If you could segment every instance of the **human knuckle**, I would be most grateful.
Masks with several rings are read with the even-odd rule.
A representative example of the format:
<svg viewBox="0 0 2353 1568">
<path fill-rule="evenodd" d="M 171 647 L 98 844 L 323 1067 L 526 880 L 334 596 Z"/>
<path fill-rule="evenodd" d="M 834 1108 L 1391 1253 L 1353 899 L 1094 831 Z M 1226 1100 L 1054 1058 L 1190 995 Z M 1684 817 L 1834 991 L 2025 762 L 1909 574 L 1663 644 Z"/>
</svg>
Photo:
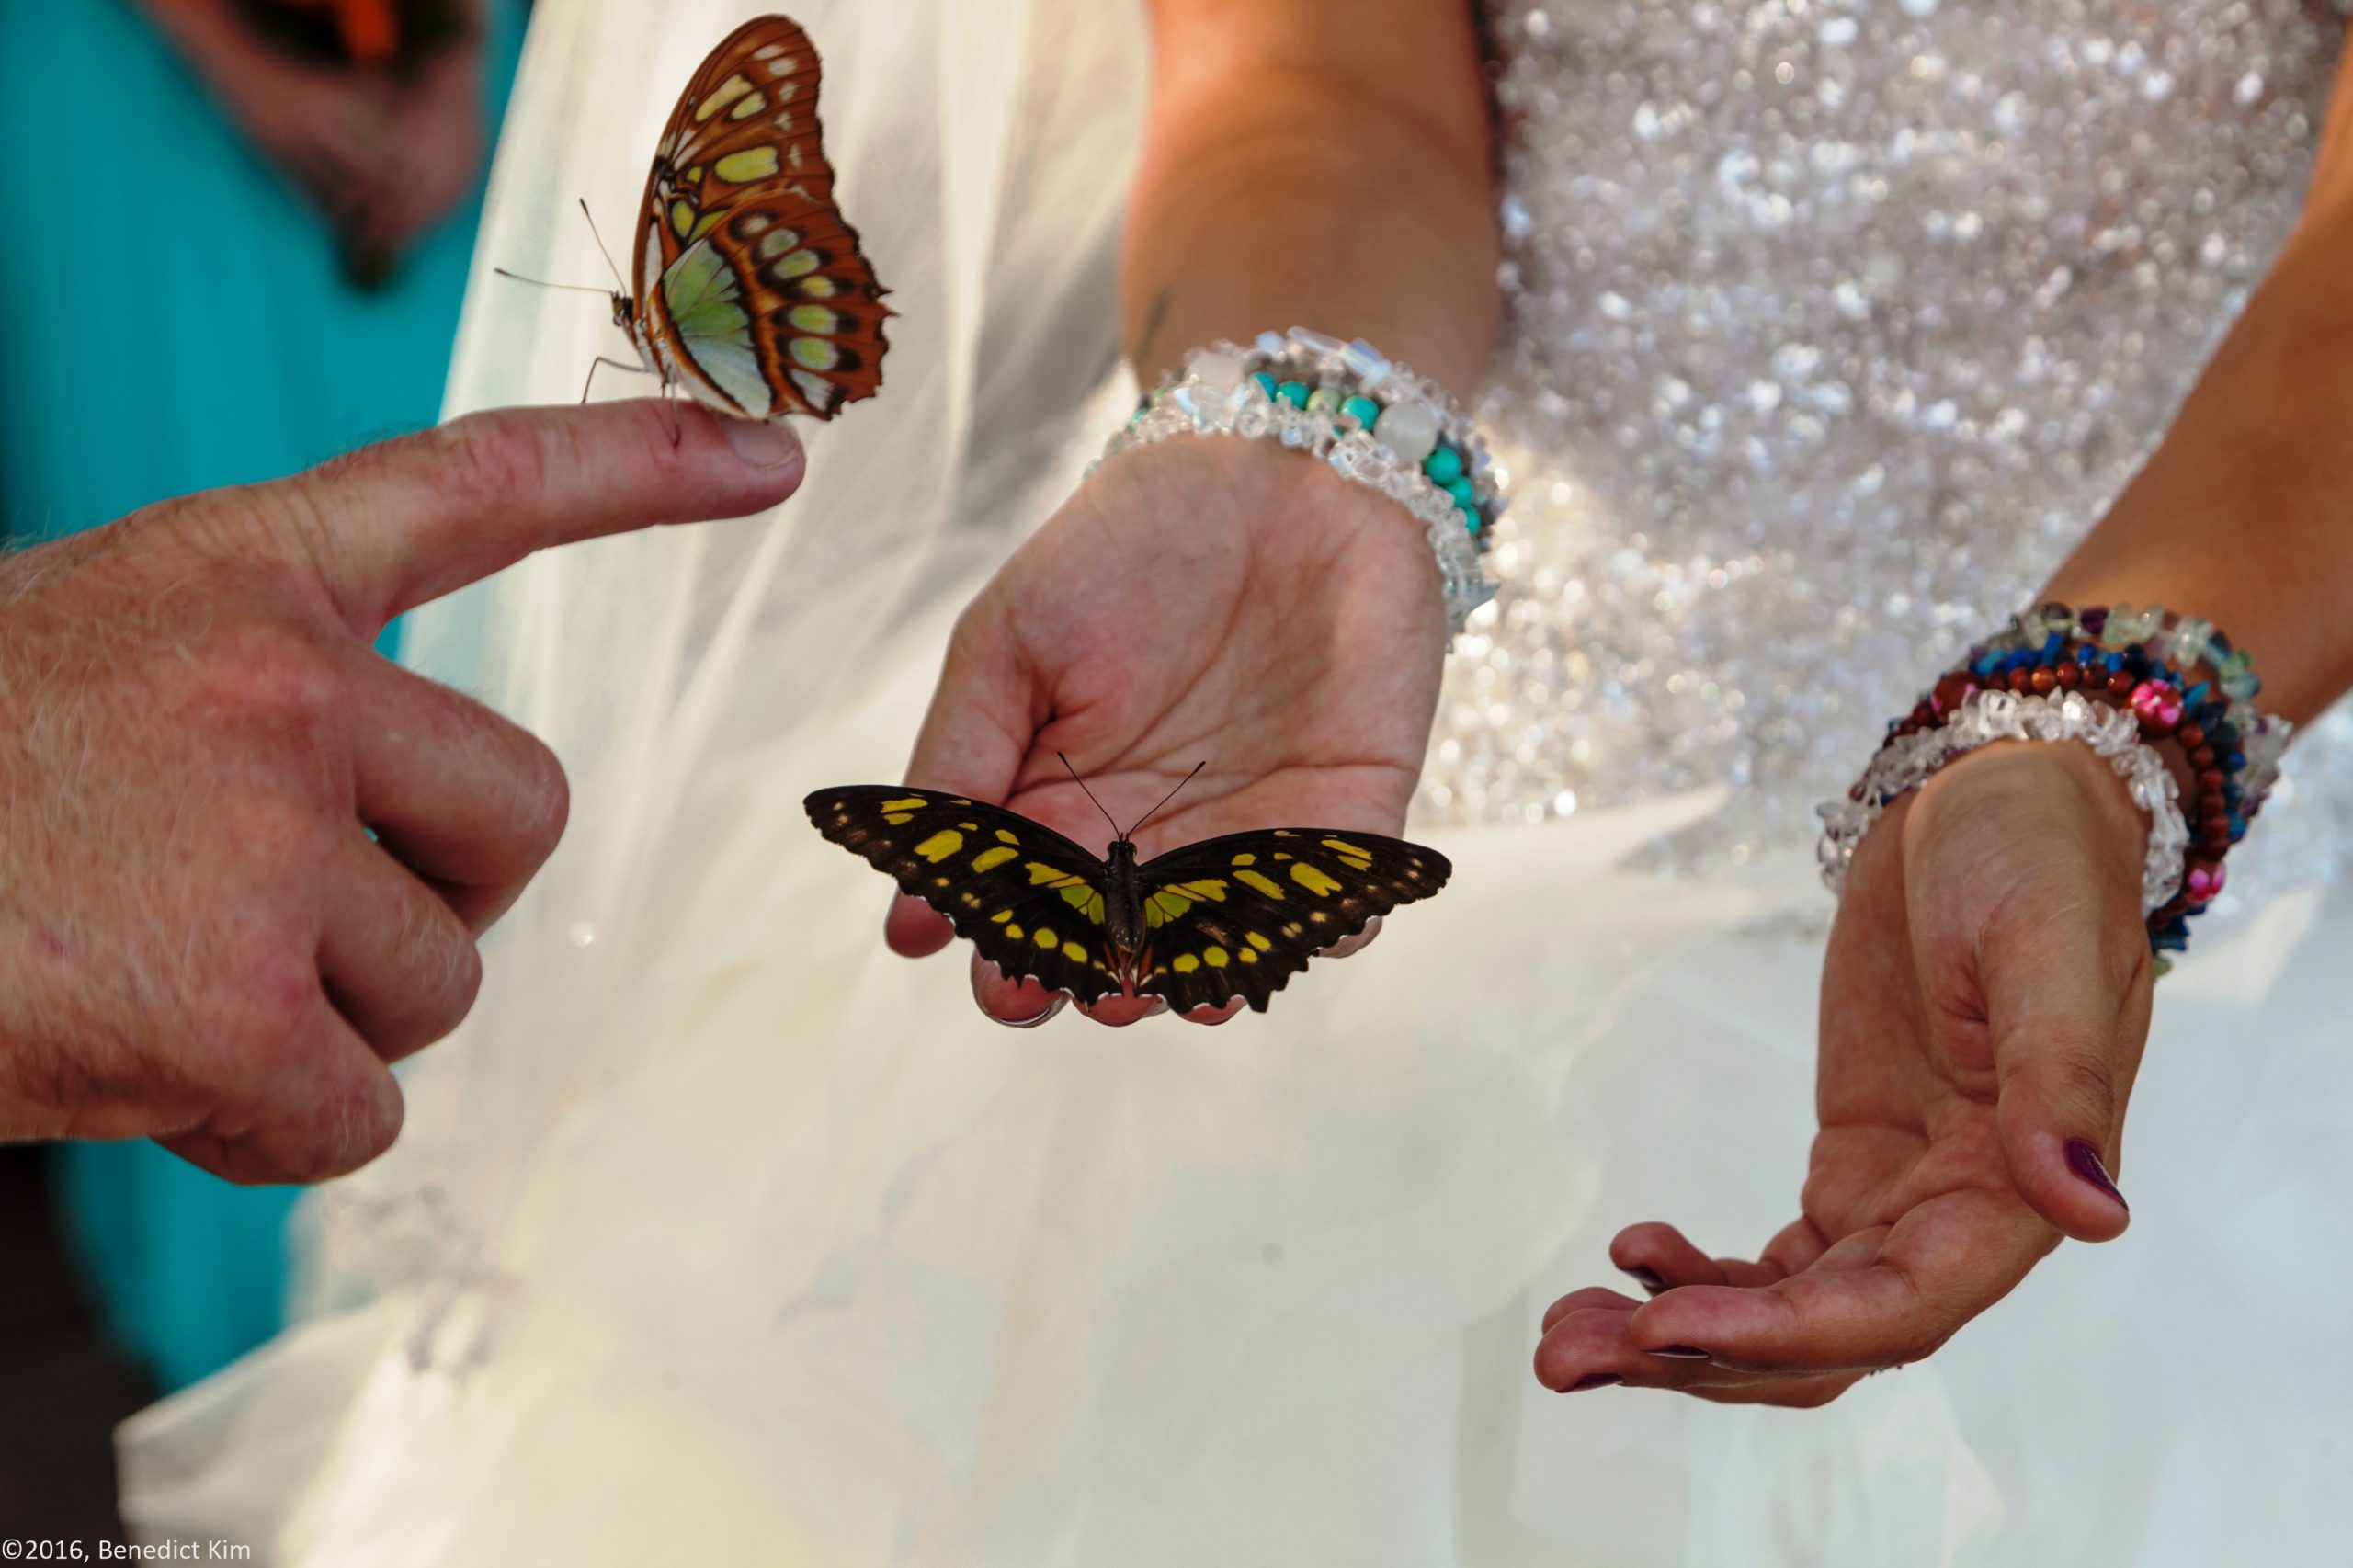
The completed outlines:
<svg viewBox="0 0 2353 1568">
<path fill-rule="evenodd" d="M 241 723 L 255 721 L 307 728 L 324 722 L 335 710 L 342 686 L 331 657 L 313 632 L 289 620 L 243 618 L 208 631 L 191 651 L 186 706 L 190 717 Z"/>
<path fill-rule="evenodd" d="M 324 1088 L 322 1102 L 313 1108 L 318 1135 L 300 1152 L 290 1178 L 302 1183 L 324 1181 L 347 1174 L 385 1153 L 395 1140 L 403 1121 L 404 1108 L 398 1096 L 382 1094 L 367 1077 L 355 1074 Z"/>
<path fill-rule="evenodd" d="M 219 953 L 208 990 L 209 1006 L 199 1010 L 200 1027 L 217 1048 L 266 1071 L 296 1059 L 308 1043 L 312 1007 L 318 990 L 315 958 L 290 939 L 257 933 Z"/>
<path fill-rule="evenodd" d="M 484 970 L 480 952 L 471 935 L 447 905 L 435 899 L 413 912 L 402 941 L 410 957 L 408 967 L 413 972 L 430 1035 L 437 1039 L 457 1026 L 471 1009 L 483 983 Z"/>
<path fill-rule="evenodd" d="M 446 946 L 440 990 L 445 1006 L 447 1028 L 454 1028 L 471 1011 L 483 984 L 485 970 L 480 950 L 471 937 L 461 932 L 456 932 Z"/>
<path fill-rule="evenodd" d="M 2088 1117 L 2105 1118 L 2112 1108 L 2114 1096 L 2112 1073 L 2105 1053 L 2088 1045 L 2060 1051 L 2052 1070 L 2053 1088 L 2063 1103 Z"/>
<path fill-rule="evenodd" d="M 250 792 L 229 791 L 211 805 L 216 852 L 232 864 L 256 869 L 266 883 L 282 891 L 300 879 L 317 840 L 317 825 L 311 811 L 290 797 L 272 791 Z M 240 954 L 250 954 L 266 947 L 270 938 L 256 934 L 244 937 L 233 944 Z"/>
<path fill-rule="evenodd" d="M 553 751 L 536 738 L 524 733 L 517 741 L 511 774 L 515 802 L 514 814 L 519 846 L 536 864 L 553 852 L 569 820 L 570 787 L 564 769 Z"/>
<path fill-rule="evenodd" d="M 543 486 L 551 466 L 545 445 L 529 426 L 514 420 L 477 415 L 455 421 L 434 431 L 434 469 L 442 482 L 473 500 L 529 494 Z"/>
</svg>

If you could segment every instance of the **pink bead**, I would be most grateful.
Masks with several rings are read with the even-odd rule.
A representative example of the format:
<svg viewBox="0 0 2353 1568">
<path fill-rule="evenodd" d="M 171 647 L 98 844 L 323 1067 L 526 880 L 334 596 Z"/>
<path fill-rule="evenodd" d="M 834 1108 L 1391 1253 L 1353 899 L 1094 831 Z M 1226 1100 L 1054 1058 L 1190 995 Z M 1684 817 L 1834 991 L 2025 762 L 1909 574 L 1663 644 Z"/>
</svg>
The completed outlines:
<svg viewBox="0 0 2353 1568">
<path fill-rule="evenodd" d="M 2179 723 L 2183 710 L 2180 693 L 2176 687 L 2154 680 L 2143 680 L 2133 689 L 2129 699 L 2131 708 L 2140 718 L 2162 728 L 2169 729 Z"/>
<path fill-rule="evenodd" d="M 2225 868 L 2219 862 L 2210 863 L 2193 863 L 2187 869 L 2183 892 L 2192 904 L 2206 904 L 2219 894 L 2225 882 Z"/>
</svg>

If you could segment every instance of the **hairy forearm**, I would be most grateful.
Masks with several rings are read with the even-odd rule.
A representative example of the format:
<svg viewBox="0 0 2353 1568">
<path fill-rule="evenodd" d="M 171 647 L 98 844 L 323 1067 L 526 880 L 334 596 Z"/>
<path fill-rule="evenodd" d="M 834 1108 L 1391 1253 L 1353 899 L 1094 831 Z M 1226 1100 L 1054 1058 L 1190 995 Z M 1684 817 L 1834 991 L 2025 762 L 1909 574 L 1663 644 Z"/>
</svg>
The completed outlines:
<svg viewBox="0 0 2353 1568">
<path fill-rule="evenodd" d="M 1324 0 L 1151 0 L 1156 56 L 1145 144 L 1129 216 L 1122 280 L 1123 325 L 1131 359 L 1148 382 L 1198 344 L 1300 325 L 1370 342 L 1463 392 L 1485 362 L 1499 308 L 1491 130 L 1470 0 L 1361 0 L 1345 7 Z"/>
<path fill-rule="evenodd" d="M 2077 603 L 2150 603 L 2211 619 L 2255 655 L 2265 682 L 2263 705 L 2296 722 L 2311 718 L 2353 686 L 2353 103 L 2340 80 L 2337 107 L 2325 140 L 2304 218 L 2189 397 L 2158 450 L 2051 582 L 2051 597 Z"/>
</svg>

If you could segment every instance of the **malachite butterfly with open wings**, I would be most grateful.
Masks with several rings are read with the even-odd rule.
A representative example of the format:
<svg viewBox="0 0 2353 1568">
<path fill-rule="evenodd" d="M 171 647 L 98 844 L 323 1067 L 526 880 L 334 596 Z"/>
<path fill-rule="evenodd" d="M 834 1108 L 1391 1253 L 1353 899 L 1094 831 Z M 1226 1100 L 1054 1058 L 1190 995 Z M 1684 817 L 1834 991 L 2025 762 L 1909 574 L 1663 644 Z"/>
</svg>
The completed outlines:
<svg viewBox="0 0 2353 1568">
<path fill-rule="evenodd" d="M 688 85 L 655 150 L 639 216 L 632 296 L 614 295 L 614 314 L 651 371 L 724 413 L 757 420 L 804 414 L 823 420 L 879 390 L 888 308 L 858 237 L 834 203 L 835 175 L 823 152 L 818 117 L 820 62 L 804 30 L 790 18 L 769 15 L 744 24 L 714 50 Z"/>
<path fill-rule="evenodd" d="M 1290 828 L 1241 833 L 1193 843 L 1140 864 L 1127 832 L 1118 835 L 1102 858 L 1032 819 L 966 798 L 904 787 L 852 786 L 816 790 L 804 804 L 823 836 L 863 857 L 943 915 L 1009 978 L 1029 978 L 1087 1004 L 1121 992 L 1164 997 L 1179 1013 L 1243 1000 L 1258 1012 L 1315 953 L 1361 931 L 1374 916 L 1438 892 L 1452 869 L 1443 855 L 1404 841 L 1345 830 Z"/>
</svg>

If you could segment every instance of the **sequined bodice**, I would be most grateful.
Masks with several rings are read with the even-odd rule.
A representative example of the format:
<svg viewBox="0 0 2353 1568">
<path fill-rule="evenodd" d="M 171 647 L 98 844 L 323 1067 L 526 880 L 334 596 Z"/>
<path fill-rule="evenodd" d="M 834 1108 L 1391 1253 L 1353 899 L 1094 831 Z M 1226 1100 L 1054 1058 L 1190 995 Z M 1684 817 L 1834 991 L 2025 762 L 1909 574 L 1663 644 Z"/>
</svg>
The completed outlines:
<svg viewBox="0 0 2353 1568">
<path fill-rule="evenodd" d="M 1546 0 L 1491 6 L 1505 120 L 1507 334 L 1483 403 L 1516 496 L 1494 555 L 1506 588 L 1451 665 L 1421 810 L 1438 820 L 1524 822 L 1714 783 L 1733 787 L 1729 807 L 1672 851 L 1687 866 L 1744 858 L 1811 837 L 1811 805 L 1852 779 L 1882 728 L 1950 656 L 2029 594 L 2149 450 L 2295 218 L 2346 23 L 2339 7 L 2272 0 Z M 2353 756 L 2341 715 L 2301 744 L 2289 770 L 2305 802 L 2266 820 L 2266 861 L 2335 859 Z"/>
</svg>

